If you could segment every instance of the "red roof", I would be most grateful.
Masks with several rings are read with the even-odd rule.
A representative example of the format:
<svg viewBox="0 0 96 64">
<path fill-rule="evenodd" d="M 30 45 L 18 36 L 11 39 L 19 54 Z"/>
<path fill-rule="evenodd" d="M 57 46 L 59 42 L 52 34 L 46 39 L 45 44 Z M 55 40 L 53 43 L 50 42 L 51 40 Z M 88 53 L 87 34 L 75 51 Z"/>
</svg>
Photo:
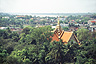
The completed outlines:
<svg viewBox="0 0 96 64">
<path fill-rule="evenodd" d="M 53 34 L 52 41 L 59 41 L 58 36 L 57 38 L 56 34 Z"/>
<path fill-rule="evenodd" d="M 73 19 L 72 21 L 74 21 Z"/>
<path fill-rule="evenodd" d="M 73 32 L 67 32 L 65 31 L 61 33 L 63 34 L 60 35 L 60 39 L 62 39 L 62 42 L 66 42 L 65 43 L 69 42 L 70 39 L 72 35 L 73 34 L 74 37 L 75 36 L 74 38 L 77 40 L 75 41 L 79 43 L 79 41 L 76 37 L 75 34 L 74 36 Z M 51 35 L 50 38 L 52 38 L 52 41 L 59 41 L 58 34 L 57 36 L 55 32 L 53 35 L 53 38 Z"/>
<path fill-rule="evenodd" d="M 96 23 L 96 20 L 90 22 L 95 23 Z"/>
<path fill-rule="evenodd" d="M 74 32 L 66 32 L 62 33 L 62 35 L 60 39 L 62 39 L 63 42 L 68 42 L 71 37 L 73 33 Z M 52 41 L 59 41 L 58 35 L 55 34 L 57 33 L 54 33 L 52 39 Z"/>
<path fill-rule="evenodd" d="M 71 37 L 73 33 L 74 32 L 64 32 L 62 37 L 61 38 L 63 42 L 68 42 Z"/>
</svg>

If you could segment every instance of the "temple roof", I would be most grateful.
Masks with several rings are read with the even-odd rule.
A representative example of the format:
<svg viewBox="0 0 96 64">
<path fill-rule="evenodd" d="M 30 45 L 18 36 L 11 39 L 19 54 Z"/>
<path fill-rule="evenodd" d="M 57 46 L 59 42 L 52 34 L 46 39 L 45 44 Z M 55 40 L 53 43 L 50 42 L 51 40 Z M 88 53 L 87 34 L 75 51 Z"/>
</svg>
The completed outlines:
<svg viewBox="0 0 96 64">
<path fill-rule="evenodd" d="M 52 39 L 52 41 L 59 41 L 59 39 L 62 39 L 62 42 L 68 42 L 70 39 L 73 33 L 74 32 L 70 32 L 62 31 L 62 32 L 59 37 L 58 34 L 54 33 Z"/>
<path fill-rule="evenodd" d="M 74 32 L 64 32 L 64 33 L 61 38 L 63 42 L 68 42 L 70 39 L 73 33 Z"/>
<path fill-rule="evenodd" d="M 62 42 L 67 42 L 65 43 L 69 42 L 70 38 L 71 40 L 72 34 L 74 36 L 73 33 L 74 32 L 70 32 L 62 30 L 60 24 L 59 20 L 58 19 L 58 23 L 54 31 L 51 32 L 54 32 L 52 39 L 52 41 L 60 41 L 58 40 L 62 39 Z M 74 38 L 76 39 L 76 42 L 80 42 L 79 41 L 76 37 L 76 35 Z"/>
<path fill-rule="evenodd" d="M 59 41 L 59 38 L 55 35 L 57 34 L 53 34 L 52 41 Z"/>
</svg>

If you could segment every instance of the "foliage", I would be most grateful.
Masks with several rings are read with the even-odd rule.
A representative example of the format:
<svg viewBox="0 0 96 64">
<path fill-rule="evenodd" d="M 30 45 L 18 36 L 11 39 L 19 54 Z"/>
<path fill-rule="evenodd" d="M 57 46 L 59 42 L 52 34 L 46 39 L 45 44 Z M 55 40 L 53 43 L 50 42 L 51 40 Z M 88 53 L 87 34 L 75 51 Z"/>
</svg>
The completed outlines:
<svg viewBox="0 0 96 64">
<path fill-rule="evenodd" d="M 95 39 L 96 37 L 95 32 L 90 34 L 88 30 L 86 29 L 80 29 L 76 32 L 77 34 L 78 39 L 81 41 L 81 45 L 78 45 L 78 43 L 69 42 L 66 44 L 63 43 L 62 40 L 58 41 L 59 42 L 53 41 L 52 43 L 50 36 L 52 36 L 51 30 L 52 32 L 51 26 L 46 26 L 44 27 L 35 28 L 31 27 L 27 27 L 23 29 L 20 35 L 19 35 L 15 32 L 11 32 L 10 29 L 4 30 L 0 30 L 0 46 L 1 44 L 0 51 L 0 62 L 3 64 L 89 64 L 87 63 L 91 64 L 95 64 L 96 62 L 96 39 Z M 6 35 L 6 39 L 5 37 Z M 93 37 L 95 38 L 92 38 Z"/>
<path fill-rule="evenodd" d="M 0 63 L 2 63 L 6 62 L 6 58 L 8 55 L 7 51 L 6 50 L 1 48 L 1 45 L 0 47 Z"/>
<path fill-rule="evenodd" d="M 68 31 L 69 29 L 69 27 L 63 27 L 63 30 Z"/>
<path fill-rule="evenodd" d="M 82 29 L 84 28 L 80 29 L 77 31 L 77 38 L 81 41 L 88 40 L 90 35 L 89 36 L 89 32 L 88 29 Z"/>
</svg>

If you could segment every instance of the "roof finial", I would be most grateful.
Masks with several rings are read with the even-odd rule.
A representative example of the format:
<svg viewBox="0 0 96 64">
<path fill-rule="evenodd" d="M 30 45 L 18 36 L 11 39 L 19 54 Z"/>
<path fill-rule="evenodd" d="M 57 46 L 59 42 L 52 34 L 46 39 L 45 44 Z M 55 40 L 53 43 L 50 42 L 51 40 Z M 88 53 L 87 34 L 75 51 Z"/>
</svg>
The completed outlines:
<svg viewBox="0 0 96 64">
<path fill-rule="evenodd" d="M 58 16 L 58 25 L 60 25 L 59 18 Z"/>
</svg>

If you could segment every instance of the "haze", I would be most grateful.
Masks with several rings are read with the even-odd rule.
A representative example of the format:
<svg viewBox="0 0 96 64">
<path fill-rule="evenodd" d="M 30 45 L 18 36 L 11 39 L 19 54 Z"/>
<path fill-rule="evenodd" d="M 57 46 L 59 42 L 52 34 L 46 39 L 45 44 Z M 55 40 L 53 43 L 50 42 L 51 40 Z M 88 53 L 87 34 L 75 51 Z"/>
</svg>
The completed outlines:
<svg viewBox="0 0 96 64">
<path fill-rule="evenodd" d="M 96 13 L 96 0 L 0 0 L 0 12 L 13 13 L 88 13 L 88 12 L 92 13 Z"/>
</svg>

